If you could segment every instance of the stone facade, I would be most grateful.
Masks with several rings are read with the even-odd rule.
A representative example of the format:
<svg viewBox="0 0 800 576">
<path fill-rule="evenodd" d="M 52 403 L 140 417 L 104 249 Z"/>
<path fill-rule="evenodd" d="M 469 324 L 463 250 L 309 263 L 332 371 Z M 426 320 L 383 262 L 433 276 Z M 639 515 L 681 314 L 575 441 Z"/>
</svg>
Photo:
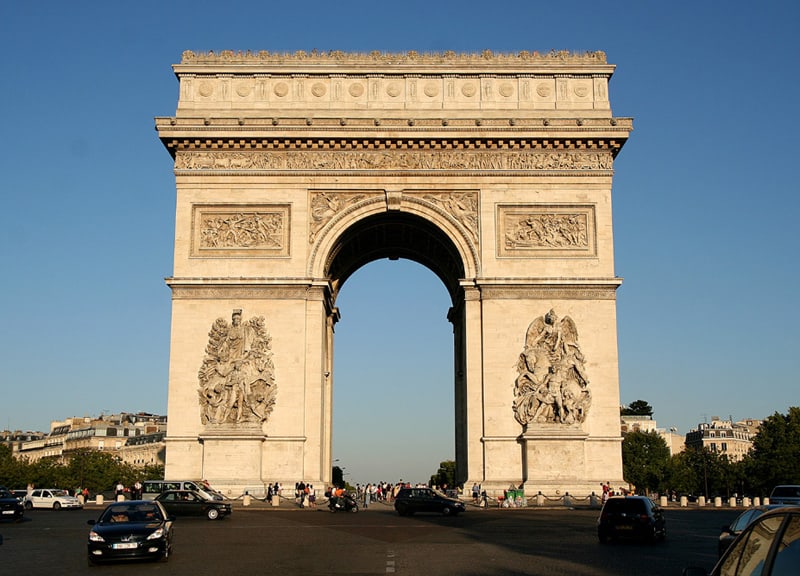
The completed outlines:
<svg viewBox="0 0 800 576">
<path fill-rule="evenodd" d="M 167 281 L 173 297 L 166 476 L 204 478 L 226 490 L 278 481 L 288 486 L 301 479 L 319 486 L 330 482 L 334 327 L 339 315 L 335 300 L 341 285 L 360 267 L 378 258 L 409 258 L 437 273 L 452 297 L 457 464 L 459 481 L 497 490 L 522 484 L 530 491 L 588 493 L 603 481 L 622 482 L 615 293 L 621 281 L 614 273 L 611 198 L 613 162 L 632 129 L 632 121 L 611 114 L 607 85 L 614 69 L 602 53 L 437 54 L 251 53 L 186 53 L 174 69 L 180 84 L 176 115 L 155 119 L 159 137 L 173 157 L 177 191 L 174 273 Z"/>
<path fill-rule="evenodd" d="M 731 461 L 736 462 L 742 460 L 752 448 L 752 439 L 757 433 L 762 421 L 754 419 L 748 419 L 737 422 L 730 420 L 724 420 L 714 416 L 710 422 L 700 423 L 697 428 L 686 434 L 685 444 L 687 448 L 708 450 L 718 454 L 727 456 Z"/>
<path fill-rule="evenodd" d="M 109 452 L 118 457 L 121 461 L 136 467 L 164 465 L 166 417 L 143 413 L 122 413 L 96 417 L 72 417 L 62 421 L 52 421 L 49 433 L 13 444 L 13 456 L 34 462 L 46 457 L 52 457 L 64 462 L 77 450 L 96 450 Z"/>
</svg>

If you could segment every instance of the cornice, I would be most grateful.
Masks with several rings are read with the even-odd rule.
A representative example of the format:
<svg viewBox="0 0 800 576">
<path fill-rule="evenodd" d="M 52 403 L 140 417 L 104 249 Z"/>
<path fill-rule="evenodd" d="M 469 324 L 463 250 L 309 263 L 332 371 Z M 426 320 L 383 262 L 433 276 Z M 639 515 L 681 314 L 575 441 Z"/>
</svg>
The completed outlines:
<svg viewBox="0 0 800 576">
<path fill-rule="evenodd" d="M 487 50 L 477 53 L 459 53 L 452 51 L 437 53 L 421 53 L 414 51 L 402 53 L 387 53 L 376 51 L 365 53 L 354 53 L 335 50 L 286 53 L 263 51 L 234 51 L 230 50 L 201 52 L 187 51 L 183 52 L 180 64 L 175 65 L 176 70 L 221 65 L 228 69 L 236 65 L 250 67 L 298 67 L 306 69 L 330 68 L 339 70 L 348 68 L 366 70 L 376 69 L 409 68 L 445 67 L 451 70 L 463 67 L 470 69 L 527 68 L 534 66 L 563 67 L 581 65 L 601 66 L 613 70 L 613 66 L 608 66 L 605 51 L 576 52 L 552 50 L 548 52 L 524 51 L 513 53 L 497 53 Z"/>
</svg>

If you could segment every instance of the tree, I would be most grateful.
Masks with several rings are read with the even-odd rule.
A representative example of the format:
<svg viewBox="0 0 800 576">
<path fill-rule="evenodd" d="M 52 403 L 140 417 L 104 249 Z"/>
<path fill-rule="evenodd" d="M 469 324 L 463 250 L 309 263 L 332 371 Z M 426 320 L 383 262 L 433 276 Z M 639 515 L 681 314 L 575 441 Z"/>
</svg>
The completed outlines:
<svg viewBox="0 0 800 576">
<path fill-rule="evenodd" d="M 637 400 L 620 409 L 620 414 L 624 416 L 652 416 L 654 411 L 651 405 L 647 402 L 643 400 Z"/>
<path fill-rule="evenodd" d="M 332 484 L 337 487 L 343 487 L 345 486 L 343 469 L 338 466 L 333 466 L 332 471 Z"/>
<path fill-rule="evenodd" d="M 455 461 L 449 460 L 440 462 L 439 468 L 436 474 L 430 477 L 430 484 L 444 488 L 445 487 L 451 488 L 455 486 L 455 475 L 456 465 Z"/>
<path fill-rule="evenodd" d="M 623 475 L 627 482 L 634 485 L 638 493 L 648 493 L 662 487 L 670 457 L 668 448 L 664 439 L 656 431 L 650 432 L 631 432 L 625 435 L 622 445 Z"/>
<path fill-rule="evenodd" d="M 776 484 L 800 484 L 800 407 L 790 407 L 786 415 L 776 412 L 762 423 L 753 440 L 753 446 L 745 462 L 752 489 L 758 493 L 768 494 Z"/>
</svg>

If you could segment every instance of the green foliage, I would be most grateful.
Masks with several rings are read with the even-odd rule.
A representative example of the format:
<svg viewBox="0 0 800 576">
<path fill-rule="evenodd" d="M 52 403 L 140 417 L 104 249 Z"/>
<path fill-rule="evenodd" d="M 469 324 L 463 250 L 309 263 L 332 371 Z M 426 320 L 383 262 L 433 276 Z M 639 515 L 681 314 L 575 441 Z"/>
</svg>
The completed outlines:
<svg viewBox="0 0 800 576">
<path fill-rule="evenodd" d="M 752 450 L 744 462 L 744 467 L 752 489 L 767 495 L 776 484 L 800 484 L 800 407 L 790 407 L 786 415 L 776 412 L 762 423 L 753 441 Z"/>
<path fill-rule="evenodd" d="M 727 455 L 717 453 L 701 448 L 688 448 L 672 457 L 669 468 L 667 487 L 679 494 L 705 495 L 708 499 L 716 496 L 729 497 L 736 493 L 747 493 L 743 464 L 729 461 Z"/>
<path fill-rule="evenodd" d="M 647 402 L 643 400 L 637 400 L 624 407 L 621 408 L 620 413 L 621 415 L 638 416 L 653 416 L 654 411 L 651 405 Z"/>
<path fill-rule="evenodd" d="M 443 488 L 445 487 L 450 488 L 455 488 L 456 461 L 451 460 L 440 462 L 439 468 L 436 474 L 430 477 L 430 484 Z"/>
<path fill-rule="evenodd" d="M 332 484 L 337 487 L 344 488 L 345 486 L 343 470 L 338 466 L 333 466 L 332 471 Z"/>
<path fill-rule="evenodd" d="M 41 487 L 54 487 L 67 489 L 71 492 L 80 487 L 87 487 L 91 493 L 107 491 L 113 488 L 118 481 L 129 487 L 138 479 L 152 479 L 163 478 L 163 466 L 148 467 L 142 470 L 122 462 L 111 453 L 87 449 L 76 451 L 64 457 L 65 463 L 58 457 L 43 458 L 31 463 L 24 459 L 14 459 L 9 447 L 0 445 L 0 484 L 13 489 L 25 488 L 29 483 Z"/>
<path fill-rule="evenodd" d="M 670 457 L 668 448 L 665 441 L 658 433 L 654 432 L 632 432 L 625 435 L 622 446 L 623 474 L 626 481 L 634 485 L 638 493 L 648 493 L 662 487 Z"/>
</svg>

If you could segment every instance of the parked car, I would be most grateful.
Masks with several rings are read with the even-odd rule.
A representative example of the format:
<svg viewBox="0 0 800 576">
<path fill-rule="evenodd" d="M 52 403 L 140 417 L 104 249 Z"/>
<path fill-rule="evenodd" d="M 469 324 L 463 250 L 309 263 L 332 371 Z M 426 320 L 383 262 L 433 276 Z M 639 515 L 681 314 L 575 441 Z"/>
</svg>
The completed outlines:
<svg viewBox="0 0 800 576">
<path fill-rule="evenodd" d="M 24 509 L 23 505 L 15 495 L 6 489 L 0 488 L 0 519 L 12 519 L 17 521 L 22 519 L 24 513 Z"/>
<path fill-rule="evenodd" d="M 774 487 L 770 496 L 770 504 L 791 505 L 800 505 L 800 485 L 779 485 Z"/>
<path fill-rule="evenodd" d="M 224 495 L 210 487 L 208 484 L 202 481 L 186 480 L 147 480 L 143 482 L 143 499 L 154 499 L 160 494 L 169 490 L 191 490 L 199 493 L 208 499 L 221 501 L 225 500 Z"/>
<path fill-rule="evenodd" d="M 154 500 L 158 502 L 166 509 L 169 514 L 176 516 L 206 516 L 209 520 L 222 519 L 232 513 L 232 508 L 230 504 L 216 500 L 210 500 L 197 492 L 188 490 L 171 490 L 159 494 Z"/>
<path fill-rule="evenodd" d="M 411 515 L 417 512 L 434 512 L 446 515 L 456 515 L 465 511 L 465 507 L 464 503 L 456 499 L 448 497 L 444 494 L 436 490 L 429 488 L 401 488 L 394 501 L 394 507 L 400 516 Z"/>
<path fill-rule="evenodd" d="M 66 490 L 50 488 L 44 489 L 34 489 L 29 496 L 26 496 L 25 503 L 25 508 L 29 510 L 35 508 L 41 508 L 57 510 L 64 509 L 81 509 L 83 506 L 76 497 L 70 495 Z"/>
<path fill-rule="evenodd" d="M 720 557 L 740 533 L 755 519 L 768 510 L 782 507 L 782 505 L 773 505 L 771 504 L 748 508 L 744 511 L 729 525 L 723 526 L 719 537 L 718 546 L 718 553 Z"/>
<path fill-rule="evenodd" d="M 649 498 L 644 496 L 615 496 L 608 499 L 604 504 L 597 522 L 597 531 L 600 544 L 619 538 L 634 538 L 653 542 L 666 539 L 666 524 L 662 509 L 653 501 Z"/>
<path fill-rule="evenodd" d="M 89 566 L 103 561 L 114 560 L 128 560 L 147 559 L 167 561 L 172 551 L 173 533 L 173 520 L 159 502 L 138 500 L 114 502 L 108 505 L 97 520 L 89 520 L 88 524 L 92 526 L 88 536 L 88 562 Z"/>
<path fill-rule="evenodd" d="M 697 566 L 688 567 L 683 570 L 683 576 L 717 576 L 757 574 L 761 576 L 779 576 L 800 574 L 800 507 L 779 507 L 764 512 L 749 524 L 732 543 L 710 572 Z"/>
</svg>

